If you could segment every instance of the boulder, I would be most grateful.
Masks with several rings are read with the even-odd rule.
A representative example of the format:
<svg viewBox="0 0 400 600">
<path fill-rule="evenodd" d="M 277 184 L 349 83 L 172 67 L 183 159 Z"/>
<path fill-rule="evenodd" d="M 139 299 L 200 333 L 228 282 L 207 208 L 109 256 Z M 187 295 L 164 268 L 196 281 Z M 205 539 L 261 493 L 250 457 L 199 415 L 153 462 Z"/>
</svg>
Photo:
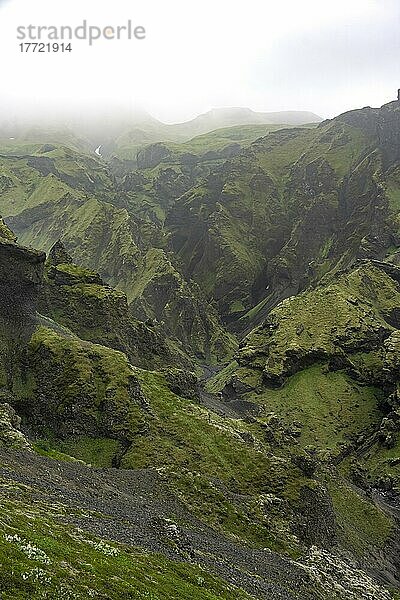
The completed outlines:
<svg viewBox="0 0 400 600">
<path fill-rule="evenodd" d="M 30 443 L 19 429 L 21 422 L 20 418 L 10 404 L 6 403 L 0 403 L 0 447 L 3 447 L 11 449 L 33 451 L 32 447 Z M 0 394 L 0 400 L 2 395 Z"/>
</svg>

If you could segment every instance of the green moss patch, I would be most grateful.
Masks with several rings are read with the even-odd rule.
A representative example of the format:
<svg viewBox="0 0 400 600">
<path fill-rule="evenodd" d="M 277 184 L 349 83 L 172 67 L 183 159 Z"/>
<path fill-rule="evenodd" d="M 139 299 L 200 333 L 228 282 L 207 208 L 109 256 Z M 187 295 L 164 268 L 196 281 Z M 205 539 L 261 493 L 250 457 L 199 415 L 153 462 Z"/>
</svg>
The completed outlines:
<svg viewBox="0 0 400 600">
<path fill-rule="evenodd" d="M 389 537 L 392 531 L 393 524 L 390 518 L 386 516 L 384 512 L 378 508 L 369 500 L 358 492 L 348 483 L 343 480 L 338 478 L 333 480 L 328 484 L 328 488 L 331 495 L 342 542 L 358 554 L 364 554 L 366 549 L 372 546 L 383 548 Z"/>
<path fill-rule="evenodd" d="M 250 394 L 245 397 L 261 404 L 267 413 L 275 413 L 289 426 L 294 422 L 301 423 L 301 434 L 299 441 L 303 446 L 314 445 L 320 449 L 334 450 L 356 438 L 362 431 L 375 428 L 383 416 L 378 407 L 382 394 L 377 388 L 359 385 L 350 378 L 343 371 L 328 372 L 324 365 L 314 365 L 289 378 L 284 386 L 278 389 L 267 389 L 260 394 Z"/>
</svg>

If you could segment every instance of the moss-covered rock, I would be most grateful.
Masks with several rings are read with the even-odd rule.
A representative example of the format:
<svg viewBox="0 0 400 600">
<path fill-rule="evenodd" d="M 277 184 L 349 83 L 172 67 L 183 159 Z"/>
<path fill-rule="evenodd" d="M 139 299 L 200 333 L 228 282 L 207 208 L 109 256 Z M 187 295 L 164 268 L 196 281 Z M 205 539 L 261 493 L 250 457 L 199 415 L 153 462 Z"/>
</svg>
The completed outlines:
<svg viewBox="0 0 400 600">
<path fill-rule="evenodd" d="M 9 228 L 4 222 L 4 221 L 0 216 L 0 238 L 7 241 L 16 242 L 17 238 Z"/>
<path fill-rule="evenodd" d="M 400 290 L 398 282 L 380 268 L 379 263 L 366 262 L 353 269 L 334 277 L 316 288 L 284 301 L 273 310 L 263 325 L 257 328 L 246 337 L 237 358 L 240 365 L 252 367 L 262 371 L 264 382 L 274 385 L 281 385 L 286 377 L 314 363 L 330 361 L 331 368 L 351 368 L 353 355 L 360 353 L 368 353 L 383 346 L 384 342 L 394 331 L 390 315 L 400 304 Z"/>
<path fill-rule="evenodd" d="M 18 450 L 33 451 L 31 444 L 20 430 L 21 420 L 9 403 L 3 403 L 4 399 L 10 399 L 10 395 L 0 390 L 0 446 L 5 448 Z"/>
<path fill-rule="evenodd" d="M 46 270 L 46 275 L 41 292 L 39 307 L 40 312 L 77 333 L 81 338 L 125 352 L 132 364 L 146 368 L 159 368 L 169 365 L 180 365 L 193 369 L 193 360 L 184 350 L 178 339 L 173 340 L 167 336 L 164 328 L 158 323 L 149 319 L 145 322 L 134 318 L 128 304 L 125 294 L 104 283 L 98 274 L 75 265 L 60 241 L 50 252 Z"/>
<path fill-rule="evenodd" d="M 165 379 L 172 392 L 180 396 L 194 400 L 200 400 L 200 384 L 198 379 L 194 373 L 175 368 L 164 370 Z"/>
<path fill-rule="evenodd" d="M 72 335 L 66 336 L 55 330 L 40 326 L 34 333 L 28 347 L 25 380 L 20 383 L 18 406 L 21 414 L 36 432 L 43 435 L 47 430 L 60 437 L 79 435 L 104 436 L 126 441 L 131 439 L 143 424 L 143 414 L 147 409 L 147 402 L 141 391 L 138 381 L 124 354 L 89 342 L 84 342 Z"/>
</svg>

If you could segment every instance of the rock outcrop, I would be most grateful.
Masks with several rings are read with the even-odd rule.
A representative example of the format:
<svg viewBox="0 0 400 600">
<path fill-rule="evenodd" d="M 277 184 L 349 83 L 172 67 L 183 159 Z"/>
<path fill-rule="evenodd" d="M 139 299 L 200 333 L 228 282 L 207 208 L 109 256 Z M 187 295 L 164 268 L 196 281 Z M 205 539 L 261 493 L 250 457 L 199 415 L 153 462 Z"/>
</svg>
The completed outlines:
<svg viewBox="0 0 400 600">
<path fill-rule="evenodd" d="M 18 246 L 15 242 L 13 236 L 6 231 L 7 237 L 0 237 L 0 385 L 11 390 L 14 376 L 19 371 L 23 353 L 36 325 L 36 308 L 44 271 L 45 254 Z"/>
<path fill-rule="evenodd" d="M 2 402 L 8 395 L 8 394 L 0 390 L 0 400 L 2 401 L 0 404 L 0 447 L 16 450 L 33 451 L 31 444 L 20 430 L 21 420 L 20 418 L 10 404 Z"/>
<path fill-rule="evenodd" d="M 380 267 L 380 263 L 365 261 L 358 266 L 330 279 L 311 290 L 285 300 L 274 309 L 264 323 L 249 334 L 244 340 L 237 358 L 240 364 L 254 367 L 263 370 L 263 381 L 272 385 L 281 385 L 287 377 L 317 362 L 329 362 L 332 367 L 342 368 L 351 367 L 352 356 L 381 349 L 394 330 L 391 316 L 400 303 L 400 290 L 398 281 L 389 275 Z"/>
</svg>

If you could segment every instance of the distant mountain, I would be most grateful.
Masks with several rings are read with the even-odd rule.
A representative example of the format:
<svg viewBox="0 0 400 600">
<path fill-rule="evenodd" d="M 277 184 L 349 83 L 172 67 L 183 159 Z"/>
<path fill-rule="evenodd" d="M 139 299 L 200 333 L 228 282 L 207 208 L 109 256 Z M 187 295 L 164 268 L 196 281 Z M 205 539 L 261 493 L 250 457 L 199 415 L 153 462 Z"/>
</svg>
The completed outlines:
<svg viewBox="0 0 400 600">
<path fill-rule="evenodd" d="M 304 111 L 257 112 L 247 108 L 233 107 L 231 108 L 221 108 L 213 109 L 187 122 L 174 125 L 175 131 L 192 136 L 210 132 L 219 128 L 249 124 L 278 124 L 301 125 L 313 122 L 321 122 L 322 118 L 312 112 Z"/>
<path fill-rule="evenodd" d="M 145 146 L 159 142 L 186 142 L 197 136 L 206 134 L 222 128 L 255 125 L 269 125 L 296 126 L 321 122 L 322 118 L 312 112 L 302 111 L 256 112 L 248 108 L 216 108 L 185 122 L 173 124 L 163 123 L 141 108 L 130 112 L 125 111 L 119 112 L 114 108 L 91 116 L 84 112 L 79 116 L 70 116 L 62 126 L 55 119 L 37 122 L 22 120 L 17 123 L 5 120 L 0 123 L 0 131 L 1 147 L 12 154 L 15 146 L 22 144 L 41 144 L 45 143 L 64 144 L 76 150 L 92 151 L 101 146 L 101 153 L 104 158 L 115 156 L 119 158 L 135 160 L 137 152 Z M 35 149 L 32 145 L 31 150 Z"/>
<path fill-rule="evenodd" d="M 40 151 L 45 153 L 55 150 L 55 147 L 64 146 L 69 148 L 77 152 L 91 152 L 93 144 L 91 139 L 85 138 L 79 130 L 74 130 L 64 127 L 46 127 L 19 125 L 3 125 L 0 129 L 0 142 L 1 154 L 14 155 L 20 155 L 29 154 Z"/>
<path fill-rule="evenodd" d="M 127 135 L 140 131 L 147 134 L 147 137 L 152 137 L 151 141 L 186 141 L 196 136 L 222 128 L 241 125 L 270 124 L 304 125 L 304 124 L 321 122 L 322 118 L 314 113 L 305 111 L 256 112 L 248 108 L 238 107 L 230 107 L 226 108 L 216 108 L 185 122 L 168 124 L 162 122 L 143 110 L 136 110 L 130 114 L 116 114 L 112 112 L 108 114 L 97 115 L 95 119 L 85 117 L 82 121 L 72 125 L 73 130 L 78 126 L 80 132 L 89 137 L 95 136 L 97 141 L 99 135 L 106 137 L 115 137 L 122 134 Z"/>
<path fill-rule="evenodd" d="M 135 115 L 134 119 L 115 140 L 108 143 L 103 140 L 105 156 L 115 155 L 121 158 L 127 158 L 134 159 L 138 150 L 146 145 L 158 142 L 185 142 L 197 136 L 203 135 L 223 128 L 254 125 L 267 125 L 296 126 L 321 122 L 322 118 L 312 112 L 302 111 L 287 111 L 264 113 L 254 111 L 248 108 L 222 108 L 214 109 L 191 120 L 175 124 L 165 124 L 155 119 L 146 113 Z"/>
</svg>

